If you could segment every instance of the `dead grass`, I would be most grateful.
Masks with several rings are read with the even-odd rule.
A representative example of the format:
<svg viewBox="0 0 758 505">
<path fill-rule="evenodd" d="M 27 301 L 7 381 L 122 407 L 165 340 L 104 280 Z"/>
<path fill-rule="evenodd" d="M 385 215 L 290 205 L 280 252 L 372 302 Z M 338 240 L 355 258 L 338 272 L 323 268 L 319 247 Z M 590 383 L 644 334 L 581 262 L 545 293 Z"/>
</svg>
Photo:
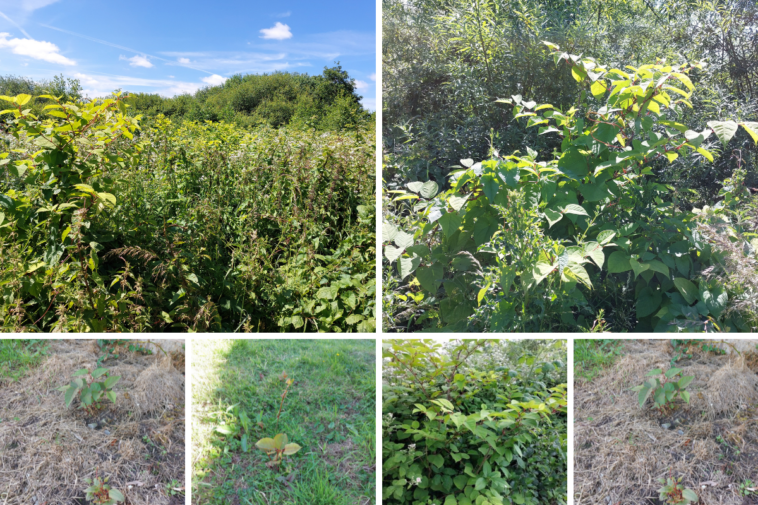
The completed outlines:
<svg viewBox="0 0 758 505">
<path fill-rule="evenodd" d="M 69 383 L 73 372 L 83 367 L 95 368 L 99 350 L 94 342 L 78 340 L 51 340 L 49 358 L 23 380 L 0 388 L 0 504 L 5 505 L 84 505 L 85 477 L 109 476 L 111 485 L 124 493 L 130 505 L 166 505 L 184 502 L 167 496 L 164 484 L 174 479 L 184 483 L 184 379 L 182 372 L 173 367 L 171 358 L 158 354 L 151 356 L 128 354 L 105 363 L 113 375 L 122 376 L 113 390 L 119 395 L 116 406 L 106 401 L 102 411 L 91 417 L 75 407 L 65 408 L 63 394 L 55 388 Z M 146 436 L 163 447 L 165 452 L 142 441 Z M 89 423 L 98 423 L 98 429 L 88 428 Z"/>
<path fill-rule="evenodd" d="M 646 373 L 653 368 L 669 369 L 672 350 L 668 340 L 629 341 L 624 343 L 624 356 L 611 368 L 590 383 L 575 383 L 575 504 L 588 505 L 658 504 L 658 479 L 670 475 L 683 478 L 681 483 L 699 493 L 702 503 L 712 505 L 736 505 L 744 503 L 736 490 L 745 479 L 758 480 L 758 378 L 743 356 L 706 354 L 694 350 L 693 358 L 676 364 L 685 374 L 696 376 L 688 388 L 691 393 L 690 406 L 679 401 L 676 409 L 663 415 L 649 408 L 639 409 L 636 393 L 629 390 L 642 382 Z M 662 428 L 663 423 L 669 423 L 673 429 Z M 719 436 L 729 445 L 716 441 Z"/>
</svg>

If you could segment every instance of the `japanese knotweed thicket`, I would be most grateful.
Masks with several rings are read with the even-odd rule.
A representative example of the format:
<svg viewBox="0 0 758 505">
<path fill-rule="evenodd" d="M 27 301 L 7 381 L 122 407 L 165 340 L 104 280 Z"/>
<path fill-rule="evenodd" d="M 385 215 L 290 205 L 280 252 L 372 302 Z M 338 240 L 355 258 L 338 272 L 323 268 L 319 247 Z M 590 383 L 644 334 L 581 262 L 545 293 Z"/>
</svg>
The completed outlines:
<svg viewBox="0 0 758 505">
<path fill-rule="evenodd" d="M 680 196 L 674 187 L 659 183 L 650 165 L 655 160 L 674 161 L 680 157 L 714 159 L 707 140 L 713 135 L 725 146 L 740 128 L 758 142 L 758 122 L 712 121 L 699 133 L 678 121 L 695 88 L 687 74 L 702 64 L 653 64 L 607 69 L 590 57 L 563 53 L 555 44 L 547 43 L 556 63 L 567 67 L 583 90 L 573 106 L 565 110 L 518 96 L 499 101 L 513 105 L 514 118 L 539 129 L 541 135 L 558 137 L 561 149 L 545 160 L 532 149 L 503 156 L 493 149 L 490 158 L 479 163 L 461 159 L 463 169 L 451 173 L 449 190 L 440 192 L 435 181 L 408 183 L 406 189 L 386 192 L 383 237 L 385 264 L 385 325 L 390 329 L 434 328 L 449 331 L 575 331 L 588 328 L 602 308 L 614 330 L 669 331 L 750 330 L 750 325 L 738 311 L 728 311 L 729 294 L 721 283 L 701 273 L 712 266 L 724 264 L 724 250 L 715 248 L 698 230 L 698 221 L 720 219 L 729 223 L 750 198 L 749 190 L 739 183 L 739 173 L 724 185 L 719 203 L 705 212 L 680 208 Z M 732 241 L 750 258 L 756 257 L 755 234 L 746 226 L 729 226 Z"/>
<path fill-rule="evenodd" d="M 389 341 L 383 344 L 384 372 L 383 399 L 383 504 L 499 505 L 506 503 L 524 504 L 567 503 L 566 384 L 549 383 L 550 373 L 564 362 L 539 362 L 534 356 L 524 355 L 521 361 L 534 373 L 528 378 L 516 370 L 499 367 L 493 370 L 464 370 L 467 359 L 484 349 L 489 342 L 485 340 L 464 341 L 447 350 L 432 341 Z"/>
<path fill-rule="evenodd" d="M 139 116 L 130 118 L 122 98 L 66 103 L 48 95 L 45 119 L 40 119 L 27 108 L 31 95 L 5 99 L 14 118 L 0 148 L 0 327 L 5 330 L 48 331 L 172 331 L 223 330 L 374 331 L 374 163 L 375 133 L 363 127 L 348 133 L 266 128 L 248 131 L 226 123 L 176 123 L 159 116 L 141 131 Z"/>
<path fill-rule="evenodd" d="M 554 66 L 541 41 L 549 39 L 574 54 L 591 55 L 611 67 L 637 66 L 663 58 L 671 61 L 707 59 L 708 67 L 689 76 L 699 89 L 678 121 L 700 131 L 709 120 L 737 117 L 758 122 L 758 30 L 758 3 L 741 0 L 704 1 L 688 0 L 601 2 L 521 0 L 383 0 L 383 141 L 386 165 L 385 177 L 391 189 L 408 181 L 433 179 L 445 188 L 450 167 L 463 158 L 484 159 L 492 145 L 505 154 L 528 146 L 544 156 L 560 146 L 560 140 L 518 122 L 494 99 L 518 94 L 540 103 L 549 103 L 567 110 L 575 102 L 579 87 L 567 66 Z M 680 195 L 686 206 L 701 207 L 714 201 L 723 181 L 737 165 L 731 156 L 722 156 L 713 163 L 688 158 L 650 163 L 662 181 L 689 191 Z M 728 152 L 740 148 L 749 186 L 758 187 L 758 148 L 746 132 L 739 132 L 729 143 Z"/>
</svg>

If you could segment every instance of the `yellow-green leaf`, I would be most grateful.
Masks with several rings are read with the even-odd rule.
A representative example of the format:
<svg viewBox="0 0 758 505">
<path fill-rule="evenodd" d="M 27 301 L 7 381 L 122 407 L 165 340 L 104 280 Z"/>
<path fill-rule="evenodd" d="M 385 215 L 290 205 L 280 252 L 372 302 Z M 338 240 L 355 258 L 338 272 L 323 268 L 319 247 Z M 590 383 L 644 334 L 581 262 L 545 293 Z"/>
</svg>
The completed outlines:
<svg viewBox="0 0 758 505">
<path fill-rule="evenodd" d="M 274 439 L 270 438 L 264 438 L 256 442 L 256 447 L 263 450 L 267 452 L 272 452 L 276 450 L 276 445 Z"/>
<path fill-rule="evenodd" d="M 284 454 L 287 455 L 291 455 L 297 453 L 301 448 L 302 447 L 295 443 L 291 443 L 284 446 Z"/>
<path fill-rule="evenodd" d="M 15 97 L 13 101 L 20 106 L 22 106 L 29 102 L 31 100 L 32 96 L 27 94 L 20 94 Z"/>
</svg>

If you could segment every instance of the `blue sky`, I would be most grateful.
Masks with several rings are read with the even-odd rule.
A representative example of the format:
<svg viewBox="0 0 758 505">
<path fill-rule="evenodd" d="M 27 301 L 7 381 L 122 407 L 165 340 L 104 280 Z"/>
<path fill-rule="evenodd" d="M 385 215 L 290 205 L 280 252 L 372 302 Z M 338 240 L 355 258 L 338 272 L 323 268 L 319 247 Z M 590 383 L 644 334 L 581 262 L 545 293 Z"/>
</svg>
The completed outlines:
<svg viewBox="0 0 758 505">
<path fill-rule="evenodd" d="M 375 54 L 376 0 L 195 1 L 137 0 L 121 3 L 90 0 L 0 0 L 0 75 L 16 75 L 46 80 L 58 74 L 78 78 L 89 97 L 106 95 L 118 88 L 135 92 L 148 92 L 171 96 L 222 82 L 231 75 L 280 71 L 321 74 L 324 67 L 339 62 L 357 82 L 364 106 L 375 111 L 376 97 Z"/>
</svg>

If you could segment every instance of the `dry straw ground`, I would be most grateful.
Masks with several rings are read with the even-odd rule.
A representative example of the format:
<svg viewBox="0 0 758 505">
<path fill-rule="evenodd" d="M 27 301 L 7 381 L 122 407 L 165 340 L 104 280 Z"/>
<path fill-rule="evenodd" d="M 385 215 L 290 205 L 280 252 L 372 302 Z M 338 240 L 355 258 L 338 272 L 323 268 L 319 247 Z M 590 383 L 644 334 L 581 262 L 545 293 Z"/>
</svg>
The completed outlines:
<svg viewBox="0 0 758 505">
<path fill-rule="evenodd" d="M 704 352 L 697 346 L 691 346 L 692 357 L 677 362 L 676 366 L 695 378 L 688 388 L 691 393 L 690 405 L 680 402 L 674 411 L 661 414 L 650 408 L 650 401 L 642 410 L 637 404 L 637 394 L 629 389 L 644 382 L 645 373 L 656 368 L 669 369 L 673 351 L 670 340 L 627 340 L 624 345 L 621 356 L 613 366 L 591 382 L 576 382 L 575 387 L 575 503 L 579 505 L 600 504 L 604 505 L 659 504 L 657 491 L 661 486 L 657 479 L 666 476 L 682 477 L 682 484 L 697 492 L 703 505 L 737 505 L 758 504 L 758 499 L 739 495 L 739 486 L 747 480 L 758 483 L 758 356 L 755 352 L 723 355 Z"/>
<path fill-rule="evenodd" d="M 183 503 L 183 497 L 171 496 L 165 485 L 173 480 L 184 486 L 185 464 L 184 415 L 184 362 L 182 354 L 165 355 L 159 351 L 150 356 L 121 351 L 119 358 L 103 363 L 114 374 L 122 377 L 113 390 L 118 394 L 116 406 L 106 401 L 102 410 L 92 417 L 73 406 L 65 408 L 63 393 L 55 388 L 69 383 L 73 372 L 82 368 L 94 369 L 100 352 L 94 340 L 51 340 L 47 359 L 20 381 L 0 385 L 0 505 L 90 505 L 84 498 L 85 477 L 110 477 L 110 484 L 124 494 L 131 505 L 170 505 Z M 97 429 L 88 428 L 93 422 L 98 424 Z"/>
</svg>

